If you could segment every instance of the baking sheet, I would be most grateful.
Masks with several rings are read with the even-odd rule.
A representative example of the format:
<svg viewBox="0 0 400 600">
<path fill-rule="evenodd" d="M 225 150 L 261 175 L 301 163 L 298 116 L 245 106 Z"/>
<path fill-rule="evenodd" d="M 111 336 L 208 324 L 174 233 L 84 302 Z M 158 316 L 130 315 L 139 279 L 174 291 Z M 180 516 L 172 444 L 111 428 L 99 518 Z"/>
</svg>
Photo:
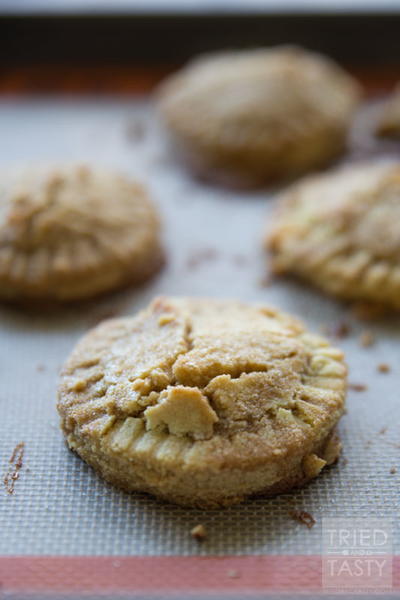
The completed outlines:
<svg viewBox="0 0 400 600">
<path fill-rule="evenodd" d="M 159 277 L 137 290 L 130 290 L 84 306 L 66 309 L 57 313 L 37 314 L 1 306 L 0 311 L 0 465 L 3 479 L 16 444 L 25 443 L 23 465 L 11 496 L 2 485 L 0 492 L 0 555 L 205 555 L 320 554 L 322 517 L 374 517 L 392 520 L 394 552 L 399 552 L 400 528 L 398 517 L 400 473 L 390 474 L 392 467 L 400 468 L 400 349 L 400 323 L 398 319 L 372 324 L 359 323 L 346 308 L 298 283 L 280 280 L 267 287 L 260 284 L 265 272 L 265 258 L 260 246 L 264 228 L 274 204 L 273 194 L 264 191 L 245 193 L 219 188 L 191 179 L 160 142 L 151 108 L 145 99 L 70 99 L 37 98 L 20 100 L 10 99 L 0 101 L 0 166 L 29 161 L 83 160 L 116 167 L 147 182 L 161 211 L 169 263 Z M 364 392 L 349 390 L 347 415 L 342 419 L 340 430 L 344 448 L 342 460 L 304 489 L 272 499 L 257 499 L 223 510 L 191 510 L 165 504 L 143 494 L 128 495 L 109 486 L 64 446 L 55 409 L 57 376 L 61 364 L 82 334 L 105 315 L 134 313 L 158 294 L 215 296 L 270 303 L 303 318 L 314 332 L 323 326 L 333 327 L 345 319 L 352 329 L 348 337 L 336 341 L 346 352 L 350 369 L 350 382 L 369 386 Z M 374 106 L 361 116 L 353 145 L 353 157 L 377 154 L 379 147 L 363 132 Z M 307 510 L 317 522 L 311 530 L 289 517 L 292 510 Z M 201 521 L 210 534 L 202 545 L 190 536 L 190 529 Z M 359 336 L 366 328 L 374 334 L 377 343 L 369 348 L 360 348 Z M 391 373 L 377 373 L 377 363 L 389 363 Z"/>
</svg>

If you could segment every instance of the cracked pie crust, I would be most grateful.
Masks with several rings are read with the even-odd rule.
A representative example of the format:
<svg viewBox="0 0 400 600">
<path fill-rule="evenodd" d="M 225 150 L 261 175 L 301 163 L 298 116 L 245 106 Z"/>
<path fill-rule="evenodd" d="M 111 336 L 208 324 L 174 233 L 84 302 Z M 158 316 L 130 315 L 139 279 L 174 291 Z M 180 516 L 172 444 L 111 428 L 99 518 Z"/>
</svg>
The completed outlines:
<svg viewBox="0 0 400 600">
<path fill-rule="evenodd" d="M 272 308 L 233 301 L 181 298 L 158 298 L 136 316 L 105 321 L 86 335 L 77 345 L 62 371 L 58 405 L 62 426 L 68 445 L 108 481 L 127 491 L 143 491 L 184 506 L 213 507 L 230 505 L 254 494 L 275 494 L 303 484 L 318 475 L 325 465 L 333 463 L 341 450 L 334 429 L 345 407 L 346 369 L 342 352 L 332 347 L 321 337 L 307 333 L 300 322 Z"/>
<path fill-rule="evenodd" d="M 161 114 L 172 139 L 181 154 L 197 171 L 228 182 L 251 185 L 287 177 L 315 168 L 328 162 L 342 152 L 345 146 L 349 126 L 360 97 L 360 88 L 354 79 L 327 57 L 295 47 L 282 46 L 274 48 L 263 48 L 247 51 L 227 52 L 203 56 L 189 63 L 187 67 L 168 78 L 160 88 L 159 103 Z"/>
<path fill-rule="evenodd" d="M 121 175 L 100 169 L 74 165 L 69 167 L 27 169 L 4 174 L 0 183 L 0 299 L 15 301 L 43 300 L 60 302 L 89 298 L 130 283 L 138 283 L 153 274 L 162 265 L 162 253 L 160 245 L 158 216 L 144 189 L 136 183 L 127 180 Z"/>
<path fill-rule="evenodd" d="M 326 292 L 346 300 L 363 302 L 395 310 L 400 310 L 400 165 L 390 163 L 364 163 L 333 171 L 324 175 L 305 179 L 284 193 L 265 243 L 272 253 L 272 266 L 276 273 L 292 273 L 305 279 Z"/>
</svg>

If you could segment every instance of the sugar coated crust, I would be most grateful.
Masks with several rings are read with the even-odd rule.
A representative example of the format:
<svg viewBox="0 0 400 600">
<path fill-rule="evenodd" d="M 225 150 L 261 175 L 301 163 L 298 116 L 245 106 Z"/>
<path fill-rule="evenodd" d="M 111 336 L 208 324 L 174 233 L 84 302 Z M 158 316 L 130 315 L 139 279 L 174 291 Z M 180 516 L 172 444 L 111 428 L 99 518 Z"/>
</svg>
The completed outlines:
<svg viewBox="0 0 400 600">
<path fill-rule="evenodd" d="M 185 68 L 168 78 L 159 91 L 159 104 L 163 119 L 180 153 L 194 168 L 202 173 L 240 183 L 251 184 L 288 177 L 314 168 L 326 163 L 342 152 L 345 145 L 350 122 L 360 97 L 360 88 L 353 78 L 328 58 L 296 47 L 282 46 L 207 55 L 191 62 Z"/>
<path fill-rule="evenodd" d="M 400 309 L 400 165 L 391 163 L 366 163 L 336 170 L 324 175 L 306 179 L 290 188 L 281 198 L 276 216 L 269 229 L 266 243 L 272 253 L 273 269 L 279 273 L 292 273 L 298 275 L 331 294 L 350 301 L 361 301 L 396 310 Z"/>
<path fill-rule="evenodd" d="M 13 301 L 42 300 L 61 302 L 89 298 L 129 283 L 142 281 L 155 272 L 162 262 L 162 253 L 159 237 L 159 222 L 155 209 L 142 186 L 118 174 L 98 168 L 71 165 L 58 167 L 44 167 L 16 170 L 2 175 L 0 183 L 0 299 Z"/>
<path fill-rule="evenodd" d="M 335 461 L 341 448 L 334 429 L 344 409 L 347 371 L 342 353 L 320 337 L 308 333 L 299 321 L 270 307 L 220 300 L 184 298 L 158 298 L 136 316 L 105 321 L 87 334 L 78 344 L 63 368 L 59 390 L 58 408 L 68 445 L 110 482 L 127 491 L 143 491 L 182 505 L 204 507 L 227 506 L 255 494 L 273 495 L 303 484 L 318 475 L 325 465 Z"/>
</svg>

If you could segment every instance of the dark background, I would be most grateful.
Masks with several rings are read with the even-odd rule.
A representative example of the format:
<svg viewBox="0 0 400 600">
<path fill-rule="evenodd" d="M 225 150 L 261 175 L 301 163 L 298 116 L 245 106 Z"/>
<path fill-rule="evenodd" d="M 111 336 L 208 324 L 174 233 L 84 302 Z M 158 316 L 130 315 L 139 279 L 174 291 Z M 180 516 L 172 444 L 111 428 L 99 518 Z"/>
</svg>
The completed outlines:
<svg viewBox="0 0 400 600">
<path fill-rule="evenodd" d="M 274 13 L 150 14 L 141 13 L 75 14 L 49 14 L 0 13 L 0 90 L 17 90 L 87 89 L 99 92 L 110 87 L 119 92 L 149 89 L 164 75 L 197 53 L 226 48 L 239 48 L 290 43 L 298 44 L 330 55 L 367 82 L 371 89 L 386 88 L 400 77 L 400 13 L 326 13 Z"/>
</svg>

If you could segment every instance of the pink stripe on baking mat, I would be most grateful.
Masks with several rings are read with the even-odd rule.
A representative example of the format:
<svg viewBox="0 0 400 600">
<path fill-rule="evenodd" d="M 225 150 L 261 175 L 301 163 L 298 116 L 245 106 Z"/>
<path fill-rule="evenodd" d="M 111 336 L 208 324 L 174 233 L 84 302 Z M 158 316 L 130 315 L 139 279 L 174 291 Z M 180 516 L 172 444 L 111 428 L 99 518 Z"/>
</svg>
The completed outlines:
<svg viewBox="0 0 400 600">
<path fill-rule="evenodd" d="M 81 556 L 0 556 L 0 593 L 35 593 L 45 592 L 78 594 L 84 592 L 100 595 L 109 593 L 132 592 L 151 595 L 158 592 L 174 595 L 193 593 L 260 593 L 274 590 L 283 592 L 304 591 L 314 592 L 323 591 L 322 572 L 322 556 L 269 555 L 265 556 L 190 557 L 174 556 L 141 557 Z M 392 589 L 400 589 L 400 555 L 393 558 L 393 578 Z"/>
</svg>

